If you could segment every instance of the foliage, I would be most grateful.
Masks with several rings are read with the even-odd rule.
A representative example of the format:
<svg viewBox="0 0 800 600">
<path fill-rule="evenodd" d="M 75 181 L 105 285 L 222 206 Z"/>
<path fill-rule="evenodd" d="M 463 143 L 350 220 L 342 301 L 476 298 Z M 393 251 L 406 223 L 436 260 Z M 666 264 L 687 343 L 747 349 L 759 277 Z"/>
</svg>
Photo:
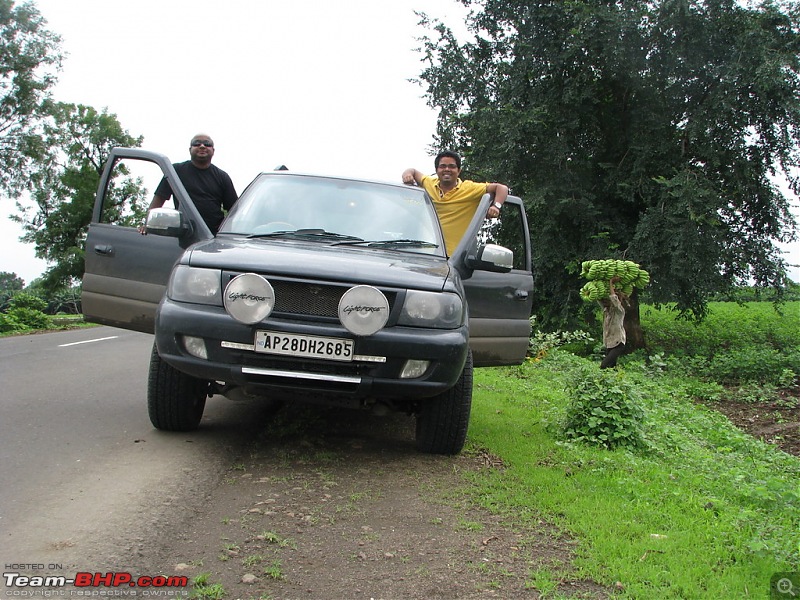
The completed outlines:
<svg viewBox="0 0 800 600">
<path fill-rule="evenodd" d="M 563 332 L 564 331 L 548 332 L 544 332 L 538 329 L 536 321 L 536 316 L 531 316 L 530 321 L 532 327 L 527 356 L 536 360 L 540 360 L 552 350 L 556 348 L 565 347 L 573 349 L 577 349 L 584 348 L 588 345 L 593 343 L 593 338 L 588 332 L 579 330 Z"/>
<path fill-rule="evenodd" d="M 47 303 L 39 297 L 29 293 L 22 292 L 17 294 L 10 300 L 9 305 L 10 309 L 15 309 L 22 308 L 34 310 L 41 312 L 45 310 Z"/>
<path fill-rule="evenodd" d="M 4 272 L 0 272 L 0 311 L 5 311 L 8 307 L 9 301 L 14 294 L 20 291 L 24 288 L 24 282 L 16 273 Z"/>
<path fill-rule="evenodd" d="M 81 301 L 81 291 L 82 289 L 81 284 L 69 287 L 63 287 L 53 290 L 47 288 L 41 279 L 37 279 L 28 286 L 25 291 L 38 296 L 47 302 L 47 307 L 42 311 L 50 315 L 63 314 L 81 314 L 82 310 Z"/>
<path fill-rule="evenodd" d="M 712 297 L 712 301 L 723 302 L 735 302 L 740 303 L 768 301 L 778 304 L 782 302 L 796 301 L 800 301 L 800 284 L 789 281 L 785 289 L 778 294 L 772 288 L 761 288 L 753 286 L 738 286 L 724 292 L 720 292 Z"/>
<path fill-rule="evenodd" d="M 787 372 L 800 373 L 800 302 L 790 302 L 778 307 L 766 302 L 750 302 L 742 304 L 727 302 L 715 302 L 710 304 L 709 316 L 700 324 L 676 318 L 677 314 L 673 307 L 647 307 L 642 310 L 642 325 L 646 332 L 649 353 L 663 353 L 671 357 L 670 368 L 726 384 L 757 382 L 778 385 L 787 381 Z"/>
<path fill-rule="evenodd" d="M 792 177 L 800 163 L 800 12 L 792 4 L 686 0 L 565 2 L 561 0 L 463 0 L 473 8 L 467 23 L 472 37 L 462 43 L 446 25 L 421 15 L 424 70 L 421 74 L 429 104 L 439 110 L 436 146 L 462 151 L 466 167 L 484 180 L 506 181 L 525 202 L 533 227 L 534 269 L 539 274 L 534 305 L 549 327 L 572 324 L 591 311 L 578 296 L 580 263 L 597 255 L 636 261 L 651 274 L 650 302 L 674 302 L 678 312 L 697 319 L 706 316 L 709 295 L 748 282 L 784 290 L 787 270 L 776 243 L 793 240 L 797 228 L 786 195 L 774 182 L 785 177 L 796 192 L 800 183 Z"/>
<path fill-rule="evenodd" d="M 40 297 L 27 293 L 21 292 L 16 294 L 10 299 L 8 309 L 0 315 L 0 332 L 5 333 L 16 331 L 22 331 L 51 328 L 53 326 L 51 318 L 43 312 L 47 305 Z"/>
<path fill-rule="evenodd" d="M 82 314 L 81 295 L 81 286 L 77 285 L 66 289 L 63 288 L 47 295 L 48 304 L 45 312 L 48 314 L 68 314 L 77 315 Z"/>
<path fill-rule="evenodd" d="M 538 530 L 545 521 L 568 538 L 576 556 L 571 564 L 555 566 L 547 580 L 591 580 L 626 598 L 742 598 L 758 596 L 776 571 L 795 571 L 800 563 L 800 487 L 800 460 L 737 430 L 723 415 L 697 405 L 687 391 L 691 389 L 714 395 L 719 389 L 657 365 L 630 362 L 615 375 L 634 388 L 643 413 L 641 427 L 647 447 L 634 451 L 621 447 L 610 451 L 601 445 L 561 441 L 551 424 L 561 424 L 571 402 L 569 381 L 583 372 L 600 371 L 595 364 L 555 349 L 542 360 L 516 368 L 476 370 L 476 391 L 467 449 L 488 452 L 506 467 L 467 474 L 469 499 L 515 526 Z"/>
<path fill-rule="evenodd" d="M 50 90 L 56 81 L 55 73 L 61 66 L 60 38 L 45 28 L 45 21 L 32 3 L 26 2 L 16 7 L 13 0 L 0 0 L 0 96 L 0 190 L 13 194 L 27 187 L 28 175 L 32 161 L 40 146 L 39 126 L 48 105 Z"/>
<path fill-rule="evenodd" d="M 33 330 L 50 329 L 53 327 L 52 319 L 47 315 L 40 311 L 24 307 L 18 308 L 10 308 L 5 314 L 1 315 L 3 321 L 0 325 L 0 331 L 4 332 Z"/>
<path fill-rule="evenodd" d="M 570 401 L 563 427 L 565 438 L 597 445 L 611 449 L 619 447 L 639 448 L 643 446 L 642 423 L 644 418 L 639 393 L 622 372 L 611 369 L 598 369 L 594 364 L 577 370 L 572 375 L 567 384 Z"/>
<path fill-rule="evenodd" d="M 22 215 L 11 217 L 22 224 L 25 232 L 21 240 L 35 244 L 36 256 L 53 264 L 42 277 L 41 286 L 51 292 L 69 286 L 84 274 L 84 243 L 93 209 L 96 192 L 106 157 L 114 146 L 132 147 L 141 145 L 141 138 L 135 138 L 122 128 L 115 115 L 81 105 L 58 103 L 51 106 L 42 146 L 48 150 L 42 154 L 31 179 L 33 207 L 17 204 Z M 115 221 L 128 225 L 141 221 L 145 213 L 147 201 L 136 182 L 128 178 L 115 188 L 116 199 L 111 202 L 123 217 Z"/>
<path fill-rule="evenodd" d="M 0 289 L 4 293 L 6 293 L 23 290 L 24 286 L 24 280 L 15 273 L 9 272 L 0 272 Z"/>
</svg>

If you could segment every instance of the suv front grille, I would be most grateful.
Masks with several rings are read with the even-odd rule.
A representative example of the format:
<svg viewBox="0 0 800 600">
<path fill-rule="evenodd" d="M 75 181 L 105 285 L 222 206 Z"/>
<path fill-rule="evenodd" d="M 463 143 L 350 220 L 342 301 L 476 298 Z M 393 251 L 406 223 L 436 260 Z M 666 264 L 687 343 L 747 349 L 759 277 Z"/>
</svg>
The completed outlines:
<svg viewBox="0 0 800 600">
<path fill-rule="evenodd" d="M 278 280 L 271 280 L 275 293 L 276 301 L 274 311 L 279 312 L 310 316 L 315 316 L 336 318 L 338 314 L 338 305 L 342 295 L 346 292 L 348 288 L 336 286 L 312 284 Z"/>
<path fill-rule="evenodd" d="M 341 297 L 352 286 L 298 281 L 265 276 L 273 287 L 275 294 L 275 303 L 274 312 L 279 313 L 304 317 L 338 318 L 338 308 Z M 388 300 L 390 315 L 394 306 L 397 293 L 393 291 L 381 290 Z M 223 278 L 224 286 L 239 273 L 225 272 Z"/>
</svg>

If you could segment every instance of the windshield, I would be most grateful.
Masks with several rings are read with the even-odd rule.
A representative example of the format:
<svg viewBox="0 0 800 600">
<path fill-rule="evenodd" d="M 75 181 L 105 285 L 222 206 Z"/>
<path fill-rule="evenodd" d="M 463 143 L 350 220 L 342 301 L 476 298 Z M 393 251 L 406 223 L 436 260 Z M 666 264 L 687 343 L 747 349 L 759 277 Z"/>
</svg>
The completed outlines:
<svg viewBox="0 0 800 600">
<path fill-rule="evenodd" d="M 387 248 L 411 252 L 445 255 L 435 210 L 421 189 L 369 182 L 279 173 L 263 173 L 245 190 L 218 232 L 261 237 L 309 240 L 332 244 Z"/>
</svg>

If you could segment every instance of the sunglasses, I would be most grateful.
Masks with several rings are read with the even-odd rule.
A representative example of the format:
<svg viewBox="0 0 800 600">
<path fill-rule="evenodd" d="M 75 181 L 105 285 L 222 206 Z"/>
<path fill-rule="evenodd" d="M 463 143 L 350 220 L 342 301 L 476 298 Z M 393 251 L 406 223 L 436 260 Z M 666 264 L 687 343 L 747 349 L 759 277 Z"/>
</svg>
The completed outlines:
<svg viewBox="0 0 800 600">
<path fill-rule="evenodd" d="M 191 146 L 194 147 L 204 146 L 207 147 L 213 147 L 213 142 L 209 141 L 200 141 L 196 140 L 191 142 Z"/>
</svg>

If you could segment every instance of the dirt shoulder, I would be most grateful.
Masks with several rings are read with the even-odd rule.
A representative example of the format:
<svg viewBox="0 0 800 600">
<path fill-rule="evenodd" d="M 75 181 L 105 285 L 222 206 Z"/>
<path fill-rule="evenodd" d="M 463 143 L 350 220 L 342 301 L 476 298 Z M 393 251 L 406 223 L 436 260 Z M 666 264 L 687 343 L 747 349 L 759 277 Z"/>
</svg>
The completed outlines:
<svg viewBox="0 0 800 600">
<path fill-rule="evenodd" d="M 596 583 L 572 578 L 573 542 L 543 522 L 532 529 L 509 525 L 500 517 L 467 505 L 457 490 L 465 485 L 466 471 L 503 468 L 501 462 L 484 453 L 467 453 L 454 457 L 420 455 L 413 446 L 413 419 L 398 414 L 379 418 L 364 413 L 301 409 L 283 411 L 275 417 L 284 424 L 266 429 L 248 456 L 233 464 L 222 481 L 208 496 L 204 510 L 170 531 L 171 541 L 151 557 L 152 567 L 192 576 L 208 572 L 210 584 L 222 584 L 226 598 L 323 599 L 538 598 L 536 586 L 568 597 L 605 598 L 608 592 Z M 537 568 L 553 569 L 565 575 L 561 580 L 537 579 Z"/>
<path fill-rule="evenodd" d="M 728 399 L 708 403 L 709 407 L 722 413 L 737 427 L 758 439 L 776 446 L 786 453 L 800 457 L 800 386 L 778 391 L 775 400 L 754 402 L 735 401 Z"/>
<path fill-rule="evenodd" d="M 379 418 L 368 414 L 298 406 L 279 410 L 245 454 L 237 458 L 198 504 L 158 533 L 159 544 L 140 554 L 139 573 L 180 573 L 192 578 L 208 572 L 208 582 L 224 588 L 224 598 L 303 599 L 419 599 L 538 598 L 545 593 L 577 598 L 608 598 L 613 590 L 577 577 L 572 566 L 575 546 L 569 537 L 543 521 L 529 528 L 468 504 L 462 491 L 472 472 L 505 468 L 501 460 L 479 450 L 452 457 L 422 455 L 414 447 L 413 419 L 398 414 Z M 720 403 L 713 405 L 742 429 L 795 455 L 800 447 L 800 413 L 791 396 L 772 404 Z"/>
</svg>

